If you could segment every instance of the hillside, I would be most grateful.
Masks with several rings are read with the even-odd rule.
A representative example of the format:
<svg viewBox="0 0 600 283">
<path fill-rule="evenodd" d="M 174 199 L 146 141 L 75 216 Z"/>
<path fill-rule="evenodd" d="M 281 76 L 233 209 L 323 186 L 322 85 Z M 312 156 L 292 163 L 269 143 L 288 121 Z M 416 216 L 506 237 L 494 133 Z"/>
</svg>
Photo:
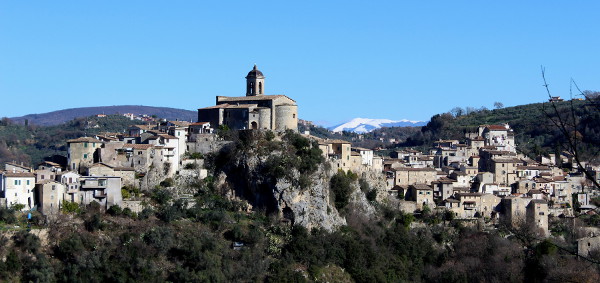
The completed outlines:
<svg viewBox="0 0 600 283">
<path fill-rule="evenodd" d="M 37 164 L 47 158 L 55 155 L 66 156 L 66 141 L 73 138 L 105 132 L 124 132 L 130 125 L 143 123 L 142 121 L 136 120 L 132 120 L 120 115 L 110 115 L 100 118 L 95 116 L 78 118 L 69 121 L 63 124 L 51 126 L 22 125 L 5 118 L 0 121 L 0 163 L 13 161 L 22 162 L 27 165 L 32 166 Z"/>
<path fill-rule="evenodd" d="M 9 118 L 13 121 L 20 124 L 24 124 L 26 119 L 31 124 L 44 126 L 57 125 L 61 124 L 79 117 L 84 117 L 93 116 L 99 114 L 104 114 L 108 115 L 129 113 L 138 114 L 145 114 L 151 116 L 153 115 L 164 118 L 168 120 L 176 120 L 195 121 L 197 118 L 197 112 L 188 110 L 164 107 L 145 106 L 137 105 L 123 105 L 121 106 L 107 106 L 89 107 L 73 108 L 38 114 L 31 114 L 19 117 Z"/>
<path fill-rule="evenodd" d="M 440 139 L 464 139 L 464 133 L 477 131 L 478 125 L 508 123 L 514 131 L 518 150 L 529 155 L 547 154 L 554 153 L 558 150 L 565 150 L 564 144 L 566 138 L 552 121 L 560 117 L 571 125 L 569 130 L 581 136 L 580 142 L 582 146 L 580 152 L 586 158 L 592 158 L 599 149 L 600 139 L 600 112 L 593 104 L 586 100 L 575 100 L 571 101 L 556 102 L 556 112 L 550 103 L 538 103 L 492 110 L 475 111 L 467 115 L 456 116 L 449 113 L 438 114 L 434 115 L 426 126 L 422 127 L 421 131 L 411 136 L 403 145 L 408 146 L 428 146 L 434 141 Z M 576 122 L 572 123 L 573 117 Z"/>
</svg>

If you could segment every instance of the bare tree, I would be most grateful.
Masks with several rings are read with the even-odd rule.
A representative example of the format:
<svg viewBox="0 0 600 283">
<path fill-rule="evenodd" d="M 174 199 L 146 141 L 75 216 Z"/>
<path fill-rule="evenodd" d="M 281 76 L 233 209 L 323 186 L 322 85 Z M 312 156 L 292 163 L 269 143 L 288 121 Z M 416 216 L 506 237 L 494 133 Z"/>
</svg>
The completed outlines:
<svg viewBox="0 0 600 283">
<path fill-rule="evenodd" d="M 600 185 L 591 171 L 586 169 L 584 165 L 585 161 L 582 159 L 581 152 L 582 148 L 587 146 L 583 138 L 581 120 L 582 115 L 579 115 L 574 104 L 576 100 L 572 99 L 568 100 L 568 109 L 560 109 L 559 104 L 554 102 L 544 103 L 542 110 L 552 124 L 561 134 L 564 138 L 564 148 L 567 153 L 572 156 L 573 160 L 579 171 L 583 173 L 586 178 L 592 183 L 594 189 L 600 189 Z M 584 93 L 579 88 L 575 82 L 571 80 L 570 94 L 573 99 L 573 91 L 576 90 L 578 94 L 590 101 L 584 107 L 584 111 L 600 111 L 600 107 L 598 103 L 598 96 L 591 92 Z M 552 95 L 545 76 L 545 70 L 542 66 L 542 76 L 548 97 L 552 100 Z M 597 150 L 592 156 L 597 156 L 599 152 Z"/>
<path fill-rule="evenodd" d="M 504 108 L 504 104 L 501 102 L 494 102 L 494 108 L 499 109 Z"/>
</svg>

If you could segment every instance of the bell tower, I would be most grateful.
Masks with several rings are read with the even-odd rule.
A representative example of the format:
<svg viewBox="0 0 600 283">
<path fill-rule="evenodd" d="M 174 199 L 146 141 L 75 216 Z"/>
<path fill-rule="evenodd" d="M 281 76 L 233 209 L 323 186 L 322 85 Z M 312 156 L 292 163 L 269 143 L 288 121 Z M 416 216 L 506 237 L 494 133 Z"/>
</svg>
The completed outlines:
<svg viewBox="0 0 600 283">
<path fill-rule="evenodd" d="M 262 72 L 258 70 L 256 64 L 255 64 L 253 68 L 248 74 L 245 78 L 246 78 L 246 96 L 257 96 L 264 95 L 264 78 L 265 78 Z"/>
</svg>

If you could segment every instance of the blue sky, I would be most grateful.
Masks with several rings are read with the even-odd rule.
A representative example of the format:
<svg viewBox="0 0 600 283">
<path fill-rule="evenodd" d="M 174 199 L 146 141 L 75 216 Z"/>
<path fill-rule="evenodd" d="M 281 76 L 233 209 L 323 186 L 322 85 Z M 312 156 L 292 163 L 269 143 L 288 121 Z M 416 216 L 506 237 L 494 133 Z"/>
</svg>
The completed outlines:
<svg viewBox="0 0 600 283">
<path fill-rule="evenodd" d="M 174 107 L 192 110 L 213 105 L 216 95 L 241 96 L 245 94 L 245 76 L 255 62 L 266 77 L 266 94 L 286 94 L 299 102 L 299 118 L 332 124 L 356 117 L 397 119 L 428 120 L 433 114 L 445 112 L 456 106 L 492 107 L 495 100 L 510 106 L 546 100 L 539 67 L 545 65 L 551 89 L 555 95 L 568 96 L 570 78 L 574 79 L 582 89 L 599 90 L 600 67 L 600 5 L 598 1 L 250 1 L 0 1 L 0 116 L 18 116 L 76 107 L 127 104 Z"/>
</svg>

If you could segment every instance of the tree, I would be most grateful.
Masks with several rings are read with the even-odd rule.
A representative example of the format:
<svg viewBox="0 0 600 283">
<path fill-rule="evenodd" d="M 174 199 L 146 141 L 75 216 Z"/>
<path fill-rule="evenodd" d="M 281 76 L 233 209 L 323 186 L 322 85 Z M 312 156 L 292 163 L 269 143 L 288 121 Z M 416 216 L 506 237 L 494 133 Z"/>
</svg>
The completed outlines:
<svg viewBox="0 0 600 283">
<path fill-rule="evenodd" d="M 495 109 L 499 109 L 504 108 L 504 104 L 501 102 L 494 102 L 494 107 Z"/>
</svg>

